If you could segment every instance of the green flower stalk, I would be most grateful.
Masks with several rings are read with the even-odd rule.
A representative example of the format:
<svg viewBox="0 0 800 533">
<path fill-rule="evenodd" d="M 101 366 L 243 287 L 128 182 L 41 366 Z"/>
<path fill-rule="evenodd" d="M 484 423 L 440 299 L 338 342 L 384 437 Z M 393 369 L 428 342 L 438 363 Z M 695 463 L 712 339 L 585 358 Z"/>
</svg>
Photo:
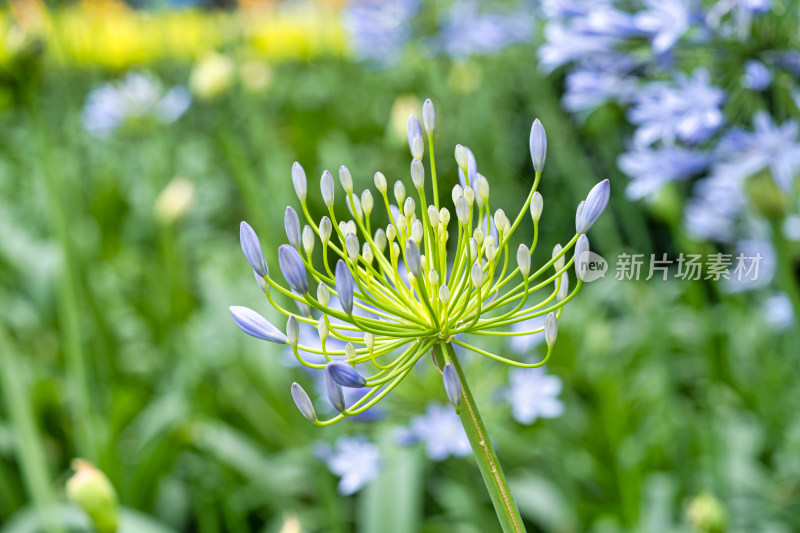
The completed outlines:
<svg viewBox="0 0 800 533">
<path fill-rule="evenodd" d="M 407 195 L 405 183 L 397 181 L 390 192 L 386 177 L 378 171 L 374 177 L 376 196 L 368 189 L 357 195 L 349 168 L 339 168 L 339 182 L 352 219 L 338 221 L 334 208 L 337 195 L 332 174 L 325 170 L 319 185 L 328 214 L 317 222 L 309 214 L 307 178 L 299 162 L 293 165 L 291 175 L 306 225 L 301 229 L 300 216 L 291 206 L 286 209 L 285 228 L 289 243 L 279 247 L 279 267 L 288 289 L 270 274 L 258 238 L 247 222 L 242 222 L 240 233 L 242 249 L 268 301 L 287 318 L 286 335 L 253 310 L 231 306 L 232 317 L 245 333 L 264 340 L 289 345 L 298 361 L 307 367 L 325 372 L 326 395 L 339 414 L 320 420 L 308 395 L 297 382 L 291 385 L 292 396 L 303 416 L 320 427 L 367 411 L 401 383 L 419 360 L 429 353 L 442 371 L 445 393 L 460 414 L 504 531 L 525 531 L 452 345 L 510 365 L 531 369 L 546 364 L 552 353 L 563 308 L 582 287 L 581 276 L 570 292 L 567 272 L 589 247 L 585 234 L 604 211 L 610 196 L 608 179 L 597 184 L 576 210 L 576 232 L 565 245 L 556 245 L 550 260 L 534 269 L 530 262 L 538 241 L 543 199 L 537 189 L 546 160 L 546 131 L 537 119 L 533 124 L 529 141 L 535 179 L 520 212 L 511 220 L 501 209 L 491 212 L 488 180 L 479 173 L 470 149 L 457 144 L 454 155 L 464 182 L 452 188 L 452 211 L 442 205 L 435 165 L 433 137 L 436 115 L 430 99 L 423 107 L 432 197 L 426 194 L 423 131 L 419 120 L 413 114 L 408 121 L 408 144 L 413 157 L 410 170 L 414 195 Z M 529 363 L 506 358 L 471 343 L 483 336 L 529 335 L 544 332 L 548 351 L 541 361 Z M 320 347 L 299 344 L 298 322 L 314 325 L 319 334 Z M 544 315 L 544 327 L 527 331 L 510 331 L 509 325 Z M 341 387 L 369 388 L 365 395 L 351 405 L 346 405 Z M 513 237 L 522 223 L 533 225 L 533 240 L 529 243 L 514 243 Z M 371 216 L 376 201 L 384 205 L 390 224 L 377 228 Z M 275 292 L 296 303 L 301 312 L 296 314 L 275 301 Z M 330 350 L 325 343 L 331 336 L 343 342 L 344 349 Z M 317 240 L 321 248 L 321 265 L 315 265 L 312 259 Z M 326 363 L 306 361 L 300 352 L 319 355 Z"/>
</svg>

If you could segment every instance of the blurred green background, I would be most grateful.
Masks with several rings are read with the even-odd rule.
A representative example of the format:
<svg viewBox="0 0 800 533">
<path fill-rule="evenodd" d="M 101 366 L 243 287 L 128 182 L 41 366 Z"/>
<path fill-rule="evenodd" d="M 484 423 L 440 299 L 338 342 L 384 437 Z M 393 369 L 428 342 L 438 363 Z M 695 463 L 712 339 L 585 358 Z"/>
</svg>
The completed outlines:
<svg viewBox="0 0 800 533">
<path fill-rule="evenodd" d="M 385 416 L 373 423 L 349 421 L 321 430 L 304 421 L 290 400 L 290 382 L 310 383 L 306 374 L 287 364 L 282 348 L 243 336 L 227 314 L 229 304 L 247 305 L 273 319 L 239 250 L 238 223 L 247 219 L 261 237 L 268 263 L 275 269 L 284 205 L 297 205 L 290 179 L 291 163 L 299 160 L 308 174 L 313 211 L 322 214 L 316 182 L 321 171 L 348 164 L 359 190 L 370 186 L 377 169 L 391 180 L 407 178 L 406 118 L 430 97 L 437 108 L 437 164 L 444 192 L 457 182 L 452 146 L 469 145 L 490 182 L 493 204 L 515 214 L 533 179 L 527 143 L 531 121 L 538 116 L 548 131 L 549 151 L 541 186 L 545 204 L 538 261 L 573 234 L 574 207 L 599 178 L 612 180 L 610 208 L 591 233 L 592 247 L 607 258 L 625 253 L 710 253 L 715 246 L 688 240 L 677 221 L 674 190 L 650 205 L 628 201 L 616 159 L 630 130 L 620 109 L 609 105 L 580 123 L 561 110 L 562 78 L 538 73 L 535 46 L 523 44 L 467 60 L 413 53 L 386 67 L 360 62 L 350 53 L 335 3 L 218 10 L 136 10 L 109 1 L 49 6 L 30 0 L 4 5 L 0 29 L 0 291 L 0 532 L 91 530 L 83 513 L 65 499 L 72 458 L 89 459 L 109 477 L 121 501 L 124 531 L 273 532 L 495 532 L 494 513 L 471 456 L 431 462 L 420 446 L 402 446 L 392 437 L 396 428 L 424 411 L 428 401 L 446 402 L 438 376 L 423 367 L 384 402 Z M 549 372 L 563 380 L 564 415 L 519 425 L 498 390 L 507 385 L 508 368 L 473 357 L 467 371 L 530 532 L 800 532 L 800 390 L 797 328 L 774 332 L 764 318 L 762 292 L 727 293 L 716 283 L 700 281 L 617 281 L 612 276 L 587 286 L 565 312 Z M 86 130 L 87 95 L 107 82 L 123 80 L 129 71 L 151 76 L 164 89 L 187 85 L 193 94 L 189 108 L 174 122 L 143 114 L 100 136 Z M 353 497 L 337 494 L 335 478 L 313 450 L 343 435 L 366 435 L 379 446 L 384 461 L 378 477 Z"/>
</svg>

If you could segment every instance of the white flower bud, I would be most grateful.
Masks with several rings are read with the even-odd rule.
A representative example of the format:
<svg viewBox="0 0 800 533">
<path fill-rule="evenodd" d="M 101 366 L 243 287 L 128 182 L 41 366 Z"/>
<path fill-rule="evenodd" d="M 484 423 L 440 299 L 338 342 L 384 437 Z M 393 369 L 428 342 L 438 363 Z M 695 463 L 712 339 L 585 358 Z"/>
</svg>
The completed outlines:
<svg viewBox="0 0 800 533">
<path fill-rule="evenodd" d="M 392 244 L 391 251 L 390 256 L 391 254 L 391 259 L 393 262 L 396 261 L 400 254 L 400 248 L 397 242 L 393 242 Z"/>
<path fill-rule="evenodd" d="M 484 234 L 483 230 L 479 227 L 476 227 L 473 233 L 473 237 L 478 245 L 479 246 L 483 245 L 484 238 Z"/>
<path fill-rule="evenodd" d="M 546 316 L 544 326 L 545 338 L 548 348 L 551 348 L 555 344 L 558 332 L 558 325 L 555 313 L 551 312 Z"/>
<path fill-rule="evenodd" d="M 345 235 L 348 233 L 347 227 L 347 223 L 346 222 L 342 220 L 343 221 L 339 221 L 338 226 L 341 233 Z"/>
<path fill-rule="evenodd" d="M 362 256 L 364 260 L 367 264 L 371 264 L 374 258 L 373 252 L 371 247 L 369 243 L 365 242 L 362 247 Z"/>
<path fill-rule="evenodd" d="M 410 170 L 413 183 L 416 189 L 421 190 L 424 186 L 424 167 L 419 159 L 414 158 L 411 163 Z"/>
<path fill-rule="evenodd" d="M 373 350 L 374 346 L 375 339 L 374 334 L 365 331 L 363 339 L 365 345 L 370 351 L 371 352 Z"/>
<path fill-rule="evenodd" d="M 463 145 L 457 144 L 455 148 L 455 157 L 457 164 L 464 172 L 468 172 L 468 154 L 467 150 Z"/>
<path fill-rule="evenodd" d="M 303 246 L 305 251 L 307 255 L 311 255 L 313 251 L 315 242 L 315 235 L 313 229 L 309 225 L 305 225 L 303 230 L 302 239 Z"/>
<path fill-rule="evenodd" d="M 423 117 L 423 124 L 426 132 L 429 137 L 433 135 L 435 129 L 436 117 L 434 106 L 430 99 L 426 99 L 423 105 L 422 115 Z"/>
<path fill-rule="evenodd" d="M 411 239 L 406 240 L 405 253 L 405 257 L 409 272 L 416 278 L 421 278 L 423 271 L 422 260 L 419 248 L 416 242 Z"/>
<path fill-rule="evenodd" d="M 297 196 L 301 203 L 305 201 L 307 196 L 307 180 L 305 172 L 301 165 L 297 162 L 293 162 L 291 173 L 294 187 Z"/>
<path fill-rule="evenodd" d="M 587 271 L 588 265 L 586 260 L 581 260 L 583 255 L 590 250 L 589 241 L 585 234 L 581 234 L 577 241 L 574 250 L 574 265 L 578 279 L 585 281 L 585 275 Z"/>
<path fill-rule="evenodd" d="M 420 257 L 421 267 L 422 265 L 422 270 L 424 271 L 428 270 L 428 262 L 426 257 L 423 253 Z"/>
<path fill-rule="evenodd" d="M 480 263 L 477 262 L 473 264 L 471 271 L 471 280 L 473 285 L 476 289 L 480 289 L 483 284 L 484 280 L 484 274 L 483 269 Z"/>
<path fill-rule="evenodd" d="M 428 279 L 431 285 L 435 286 L 438 285 L 439 281 L 439 276 L 438 272 L 434 269 L 430 269 L 428 276 Z"/>
<path fill-rule="evenodd" d="M 394 195 L 398 206 L 403 204 L 406 197 L 406 191 L 403 182 L 397 180 L 394 185 Z"/>
<path fill-rule="evenodd" d="M 520 244 L 518 248 L 517 255 L 517 262 L 520 272 L 523 277 L 527 277 L 530 273 L 531 261 L 531 257 L 529 248 L 524 244 Z"/>
<path fill-rule="evenodd" d="M 545 162 L 546 157 L 547 141 L 546 134 L 541 122 L 536 118 L 532 126 L 530 134 L 529 143 L 530 152 L 534 168 L 536 172 L 542 172 Z"/>
<path fill-rule="evenodd" d="M 299 250 L 301 246 L 301 232 L 299 220 L 297 213 L 291 206 L 287 206 L 285 211 L 284 222 L 285 231 L 290 244 Z"/>
<path fill-rule="evenodd" d="M 585 205 L 585 201 L 581 201 L 578 205 L 576 209 L 576 229 L 578 228 L 580 224 L 580 220 L 582 216 L 583 210 Z"/>
<path fill-rule="evenodd" d="M 460 224 L 464 225 L 466 226 L 469 222 L 469 213 L 470 209 L 468 204 L 465 198 L 461 195 L 455 203 L 456 214 Z"/>
<path fill-rule="evenodd" d="M 387 226 L 386 233 L 386 237 L 390 243 L 394 241 L 397 235 L 397 231 L 395 227 L 395 226 L 391 224 Z"/>
<path fill-rule="evenodd" d="M 488 241 L 484 247 L 487 260 L 491 262 L 495 260 L 497 254 L 497 250 L 496 246 L 493 241 Z"/>
<path fill-rule="evenodd" d="M 540 220 L 543 208 L 543 199 L 541 194 L 537 190 L 533 195 L 530 205 L 530 210 L 531 216 L 534 222 L 538 222 Z"/>
<path fill-rule="evenodd" d="M 318 331 L 321 342 L 324 342 L 327 338 L 329 334 L 329 329 L 325 321 L 325 317 L 324 315 L 319 318 L 318 325 Z"/>
<path fill-rule="evenodd" d="M 345 225 L 345 229 L 343 233 L 355 235 L 357 234 L 357 227 L 354 221 L 350 220 Z"/>
<path fill-rule="evenodd" d="M 428 218 L 431 225 L 435 230 L 439 226 L 439 212 L 434 205 L 430 205 L 427 209 Z"/>
<path fill-rule="evenodd" d="M 558 302 L 561 302 L 566 299 L 569 293 L 569 277 L 565 271 L 560 278 L 561 281 L 559 286 L 559 279 L 555 280 L 556 286 L 558 287 L 557 298 Z"/>
<path fill-rule="evenodd" d="M 478 247 L 477 243 L 474 238 L 470 238 L 468 242 L 469 244 L 469 248 L 470 258 L 471 262 L 474 262 L 477 258 L 478 251 Z"/>
<path fill-rule="evenodd" d="M 457 184 L 453 187 L 452 192 L 452 199 L 454 204 L 456 203 L 459 197 L 463 197 L 464 191 L 463 193 L 463 189 L 460 184 Z"/>
<path fill-rule="evenodd" d="M 502 209 L 498 209 L 494 215 L 494 219 L 495 227 L 500 231 L 504 231 L 507 219 L 505 214 Z"/>
<path fill-rule="evenodd" d="M 363 211 L 367 217 L 371 214 L 374 206 L 374 202 L 372 194 L 370 190 L 366 189 L 362 192 L 361 199 L 361 207 Z"/>
<path fill-rule="evenodd" d="M 552 258 L 554 258 L 560 254 L 562 255 L 554 262 L 554 267 L 556 271 L 560 271 L 564 267 L 565 263 L 565 255 L 561 253 L 563 249 L 560 244 L 556 244 L 553 250 L 552 254 Z"/>
<path fill-rule="evenodd" d="M 319 283 L 317 290 L 317 299 L 322 306 L 326 308 L 329 304 L 330 298 L 330 292 L 328 288 L 324 283 Z"/>
<path fill-rule="evenodd" d="M 419 220 L 414 220 L 411 226 L 411 236 L 414 241 L 419 245 L 421 241 L 423 236 L 423 223 Z"/>
<path fill-rule="evenodd" d="M 351 262 L 354 263 L 358 260 L 359 254 L 359 242 L 357 236 L 353 234 L 347 234 L 345 237 L 345 245 L 348 256 Z"/>
<path fill-rule="evenodd" d="M 347 343 L 345 347 L 345 354 L 348 361 L 349 361 L 353 360 L 356 356 L 356 350 L 353 344 L 351 343 Z"/>
<path fill-rule="evenodd" d="M 441 285 L 438 292 L 439 298 L 439 299 L 442 303 L 446 305 L 449 301 L 450 297 L 450 293 L 449 288 L 445 285 Z"/>
<path fill-rule="evenodd" d="M 475 196 L 473 189 L 468 186 L 464 188 L 464 197 L 467 201 L 467 202 L 470 207 L 474 204 Z"/>
<path fill-rule="evenodd" d="M 375 233 L 373 239 L 375 245 L 380 253 L 383 254 L 386 248 L 387 242 L 387 237 L 385 232 L 382 228 L 378 228 Z"/>
<path fill-rule="evenodd" d="M 484 204 L 488 202 L 489 198 L 489 185 L 488 181 L 482 174 L 478 173 L 477 176 L 477 188 L 479 197 Z"/>
<path fill-rule="evenodd" d="M 409 197 L 405 199 L 403 206 L 403 211 L 406 217 L 410 217 L 414 213 L 415 209 L 415 202 L 413 198 Z"/>
<path fill-rule="evenodd" d="M 416 160 L 421 160 L 424 155 L 424 145 L 423 140 L 421 135 L 417 134 L 412 140 L 411 149 L 412 155 Z"/>
<path fill-rule="evenodd" d="M 374 176 L 374 183 L 376 188 L 381 194 L 385 194 L 387 191 L 387 181 L 384 175 L 380 172 L 376 172 Z"/>
<path fill-rule="evenodd" d="M 299 341 L 299 325 L 297 319 L 294 315 L 290 315 L 287 321 L 286 328 L 286 335 L 288 344 L 293 348 L 296 349 L 298 345 Z"/>
<path fill-rule="evenodd" d="M 333 177 L 329 171 L 325 170 L 322 175 L 320 183 L 320 187 L 323 200 L 327 207 L 332 207 L 334 203 L 334 188 Z"/>
<path fill-rule="evenodd" d="M 442 226 L 447 227 L 451 218 L 450 211 L 446 208 L 444 207 L 440 209 L 439 215 L 439 219 Z"/>
<path fill-rule="evenodd" d="M 405 216 L 402 215 L 397 218 L 396 222 L 398 234 L 402 235 L 406 233 L 407 225 L 407 220 Z"/>
<path fill-rule="evenodd" d="M 339 170 L 339 175 L 340 183 L 346 194 L 349 194 L 353 192 L 353 180 L 351 174 L 349 170 L 346 166 L 342 165 Z"/>
<path fill-rule="evenodd" d="M 324 248 L 329 242 L 332 231 L 332 224 L 330 220 L 327 216 L 323 216 L 320 222 L 319 227 L 319 231 L 321 242 Z"/>
</svg>

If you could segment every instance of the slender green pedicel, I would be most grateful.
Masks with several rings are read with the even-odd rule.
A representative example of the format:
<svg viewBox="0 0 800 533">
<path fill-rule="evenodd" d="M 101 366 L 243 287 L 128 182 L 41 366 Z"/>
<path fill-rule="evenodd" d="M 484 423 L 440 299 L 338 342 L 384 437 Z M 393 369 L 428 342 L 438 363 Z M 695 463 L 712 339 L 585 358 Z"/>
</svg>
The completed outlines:
<svg viewBox="0 0 800 533">
<path fill-rule="evenodd" d="M 289 244 L 279 248 L 279 266 L 288 289 L 269 273 L 256 233 L 243 221 L 240 233 L 242 248 L 268 301 L 288 319 L 285 335 L 255 311 L 237 306 L 229 308 L 238 326 L 253 337 L 290 346 L 299 363 L 325 372 L 326 395 L 340 414 L 320 421 L 306 392 L 295 382 L 290 392 L 303 416 L 321 427 L 368 410 L 397 386 L 423 356 L 432 351 L 443 370 L 443 389 L 460 416 L 504 531 L 525 530 L 452 345 L 456 344 L 475 353 L 521 368 L 541 367 L 549 360 L 557 337 L 559 315 L 582 286 L 582 273 L 576 259 L 590 248 L 585 234 L 607 206 L 609 181 L 598 182 L 576 212 L 576 234 L 563 246 L 557 244 L 548 263 L 533 269 L 531 259 L 538 242 L 544 200 L 537 190 L 546 157 L 546 133 L 539 120 L 534 121 L 530 136 L 530 149 L 535 172 L 530 194 L 512 221 L 502 210 L 490 211 L 488 180 L 478 172 L 473 153 L 459 144 L 454 151 L 463 183 L 452 188 L 452 211 L 441 204 L 433 152 L 436 115 L 431 100 L 426 101 L 422 111 L 427 136 L 432 200 L 426 197 L 423 130 L 419 120 L 412 115 L 408 123 L 408 142 L 413 158 L 409 169 L 415 197 L 400 180 L 393 185 L 391 199 L 386 177 L 378 171 L 373 181 L 386 210 L 389 226 L 375 229 L 371 217 L 376 202 L 370 190 L 356 194 L 352 175 L 345 165 L 339 168 L 339 180 L 352 220 L 338 221 L 334 209 L 337 198 L 332 174 L 325 170 L 319 186 L 328 214 L 317 224 L 308 213 L 306 172 L 295 162 L 290 173 L 306 224 L 302 229 L 298 212 L 288 206 L 284 223 Z M 464 341 L 462 335 L 485 336 L 529 335 L 544 332 L 548 351 L 542 361 L 525 363 L 497 355 Z M 299 321 L 318 328 L 320 348 L 299 344 Z M 506 326 L 541 315 L 546 317 L 542 328 L 511 332 Z M 516 231 L 526 218 L 533 225 L 533 242 L 511 244 Z M 346 406 L 342 387 L 368 388 L 368 392 L 352 405 Z M 275 302 L 275 293 L 294 301 L 305 313 L 295 314 Z M 317 238 L 321 246 L 323 268 L 315 267 L 311 258 Z M 306 362 L 300 352 L 319 354 L 325 358 L 325 364 Z M 331 336 L 345 343 L 345 349 L 331 350 L 325 345 Z M 579 278 L 570 293 L 568 273 L 574 263 Z M 399 273 L 401 264 L 407 273 L 407 282 Z M 338 256 L 333 269 L 328 255 Z"/>
</svg>

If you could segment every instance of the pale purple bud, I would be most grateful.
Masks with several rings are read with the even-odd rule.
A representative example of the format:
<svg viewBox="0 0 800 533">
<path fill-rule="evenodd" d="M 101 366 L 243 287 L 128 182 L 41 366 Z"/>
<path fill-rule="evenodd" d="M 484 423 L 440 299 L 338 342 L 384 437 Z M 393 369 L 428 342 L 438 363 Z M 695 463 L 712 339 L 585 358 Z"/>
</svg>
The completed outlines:
<svg viewBox="0 0 800 533">
<path fill-rule="evenodd" d="M 466 199 L 462 195 L 456 200 L 455 205 L 456 213 L 459 223 L 466 226 L 469 222 L 469 206 Z"/>
<path fill-rule="evenodd" d="M 563 248 L 560 244 L 556 244 L 553 250 L 552 254 L 552 258 L 555 258 L 561 254 L 556 261 L 555 260 L 554 267 L 557 272 L 563 268 L 565 264 L 566 258 L 565 260 L 565 255 L 561 253 Z"/>
<path fill-rule="evenodd" d="M 385 232 L 382 228 L 378 228 L 374 234 L 373 241 L 378 251 L 383 254 L 386 248 L 387 242 L 387 237 Z"/>
<path fill-rule="evenodd" d="M 558 287 L 557 296 L 558 302 L 562 302 L 568 296 L 569 292 L 569 277 L 566 271 L 560 277 L 561 281 L 559 286 L 558 284 L 558 280 L 554 280 Z"/>
<path fill-rule="evenodd" d="M 292 166 L 291 174 L 294 187 L 296 194 L 301 202 L 305 202 L 307 195 L 307 180 L 305 172 L 301 165 L 297 162 L 294 162 Z"/>
<path fill-rule="evenodd" d="M 324 379 L 326 394 L 329 401 L 337 411 L 342 412 L 346 409 L 342 386 L 337 383 L 333 378 L 329 368 L 327 366 L 324 371 Z"/>
<path fill-rule="evenodd" d="M 257 272 L 253 271 L 254 276 L 260 289 L 266 294 L 270 291 L 270 287 L 268 283 L 266 281 L 264 277 L 260 276 Z"/>
<path fill-rule="evenodd" d="M 280 344 L 286 344 L 287 338 L 284 334 L 257 312 L 246 307 L 240 306 L 230 306 L 229 309 L 237 326 L 245 333 L 256 338 Z"/>
<path fill-rule="evenodd" d="M 301 295 L 308 293 L 308 285 L 306 271 L 302 258 L 297 250 L 291 246 L 287 245 L 280 245 L 278 256 L 280 269 L 285 279 L 293 291 Z"/>
<path fill-rule="evenodd" d="M 268 269 L 259 240 L 251 226 L 246 222 L 242 221 L 240 225 L 240 242 L 242 250 L 248 262 L 256 273 L 261 277 L 265 277 L 269 275 Z"/>
<path fill-rule="evenodd" d="M 334 381 L 340 385 L 353 388 L 361 388 L 366 386 L 366 379 L 358 373 L 350 364 L 342 361 L 332 361 L 327 364 L 326 369 L 330 374 Z"/>
<path fill-rule="evenodd" d="M 422 129 L 419 121 L 416 116 L 412 114 L 409 118 L 407 125 L 407 137 L 409 148 L 412 154 L 414 153 L 413 142 L 416 135 L 422 136 Z"/>
<path fill-rule="evenodd" d="M 291 206 L 287 206 L 285 212 L 284 221 L 285 231 L 290 244 L 298 250 L 301 248 L 301 232 L 299 219 L 297 213 Z"/>
<path fill-rule="evenodd" d="M 287 319 L 286 330 L 286 336 L 288 344 L 293 348 L 297 348 L 299 341 L 299 325 L 297 319 L 293 314 Z"/>
<path fill-rule="evenodd" d="M 354 280 L 352 275 L 344 260 L 340 259 L 337 263 L 335 270 L 335 284 L 338 297 L 344 311 L 348 314 L 352 314 L 354 301 L 353 300 Z"/>
<path fill-rule="evenodd" d="M 457 409 L 461 406 L 461 384 L 456 369 L 452 363 L 448 363 L 444 366 L 443 373 L 443 380 L 446 393 L 453 406 Z"/>
<path fill-rule="evenodd" d="M 329 171 L 325 170 L 321 176 L 320 187 L 321 192 L 322 196 L 324 202 L 327 207 L 332 207 L 334 204 L 334 188 L 333 177 Z"/>
<path fill-rule="evenodd" d="M 586 252 L 590 251 L 589 241 L 586 235 L 582 234 L 577 240 L 574 251 L 574 265 L 577 277 L 581 280 L 584 280 L 584 276 L 588 267 L 586 257 L 581 258 Z"/>
<path fill-rule="evenodd" d="M 558 332 L 558 325 L 555 313 L 551 312 L 545 317 L 544 330 L 546 343 L 549 349 L 555 344 Z"/>
<path fill-rule="evenodd" d="M 297 407 L 304 417 L 311 422 L 317 422 L 317 417 L 313 405 L 308 395 L 298 383 L 294 382 L 291 386 L 291 395 Z"/>
<path fill-rule="evenodd" d="M 608 179 L 600 182 L 593 187 L 588 194 L 584 205 L 577 222 L 576 229 L 576 233 L 586 233 L 601 216 L 608 203 L 610 195 L 610 184 Z"/>
<path fill-rule="evenodd" d="M 347 234 L 345 237 L 345 246 L 348 257 L 352 263 L 357 262 L 359 255 L 359 242 L 357 236 L 353 234 Z"/>
<path fill-rule="evenodd" d="M 474 155 L 470 149 L 466 147 L 462 147 L 466 156 L 465 168 L 460 163 L 458 169 L 459 181 L 463 187 L 470 186 L 475 187 L 477 184 L 477 164 Z M 466 177 L 465 175 L 465 171 L 466 169 Z M 470 179 L 467 181 L 467 177 Z"/>
<path fill-rule="evenodd" d="M 414 277 L 418 279 L 422 277 L 422 267 L 420 250 L 416 242 L 412 239 L 408 239 L 406 243 L 405 250 L 406 256 L 405 256 L 407 265 L 410 272 Z"/>
<path fill-rule="evenodd" d="M 583 210 L 585 205 L 585 201 L 581 201 L 578 205 L 576 209 L 575 225 L 577 229 L 579 225 Z"/>
<path fill-rule="evenodd" d="M 353 180 L 350 171 L 345 165 L 341 165 L 339 171 L 339 175 L 340 183 L 346 194 L 349 194 L 353 192 Z"/>
<path fill-rule="evenodd" d="M 411 150 L 413 158 L 417 159 L 421 159 L 424 155 L 424 145 L 423 140 L 421 135 L 415 135 L 412 141 L 412 145 Z"/>
<path fill-rule="evenodd" d="M 331 221 L 327 216 L 323 216 L 320 222 L 319 227 L 319 231 L 321 242 L 324 248 L 328 244 L 332 231 L 332 225 Z"/>
<path fill-rule="evenodd" d="M 424 168 L 421 162 L 418 158 L 414 158 L 411 163 L 410 170 L 413 184 L 418 190 L 423 188 L 424 184 Z"/>
<path fill-rule="evenodd" d="M 430 99 L 426 99 L 423 105 L 422 116 L 423 114 L 423 122 L 426 133 L 429 137 L 432 136 L 435 130 L 436 118 L 435 109 L 433 104 Z"/>
<path fill-rule="evenodd" d="M 547 147 L 547 140 L 545 130 L 541 123 L 538 119 L 535 119 L 531 129 L 529 141 L 530 152 L 534 168 L 536 172 L 542 172 L 545 163 Z"/>
</svg>

